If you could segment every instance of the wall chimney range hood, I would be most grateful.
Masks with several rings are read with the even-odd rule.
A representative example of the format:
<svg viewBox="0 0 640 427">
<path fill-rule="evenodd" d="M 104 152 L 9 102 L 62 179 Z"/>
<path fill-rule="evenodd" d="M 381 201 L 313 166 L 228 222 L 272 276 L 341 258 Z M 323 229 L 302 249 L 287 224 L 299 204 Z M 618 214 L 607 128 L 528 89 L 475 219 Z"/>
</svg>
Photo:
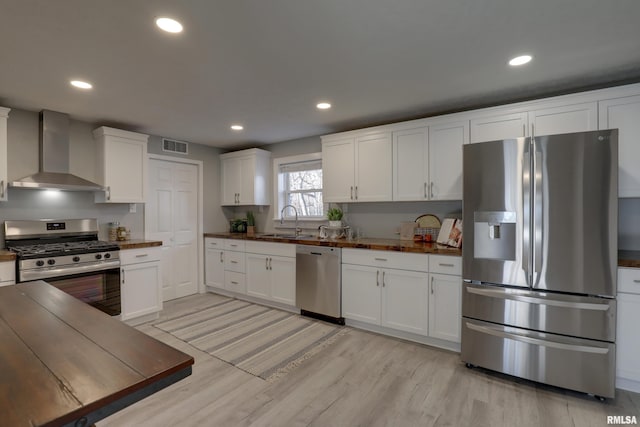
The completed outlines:
<svg viewBox="0 0 640 427">
<path fill-rule="evenodd" d="M 39 145 L 40 154 L 39 163 L 39 172 L 9 183 L 11 187 L 31 189 L 44 189 L 74 191 L 105 191 L 102 186 L 69 173 L 69 118 L 68 114 L 46 110 L 42 110 L 40 114 Z"/>
</svg>

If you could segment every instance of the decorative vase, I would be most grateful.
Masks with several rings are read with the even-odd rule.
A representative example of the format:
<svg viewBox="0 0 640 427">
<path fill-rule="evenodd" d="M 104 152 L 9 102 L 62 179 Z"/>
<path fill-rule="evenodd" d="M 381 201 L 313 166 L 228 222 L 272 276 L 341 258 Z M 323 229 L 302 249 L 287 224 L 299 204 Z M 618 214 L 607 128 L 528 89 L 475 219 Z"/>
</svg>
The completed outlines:
<svg viewBox="0 0 640 427">
<path fill-rule="evenodd" d="M 342 227 L 342 220 L 338 220 L 332 221 L 330 219 L 329 223 L 329 227 L 334 228 L 338 228 Z"/>
</svg>

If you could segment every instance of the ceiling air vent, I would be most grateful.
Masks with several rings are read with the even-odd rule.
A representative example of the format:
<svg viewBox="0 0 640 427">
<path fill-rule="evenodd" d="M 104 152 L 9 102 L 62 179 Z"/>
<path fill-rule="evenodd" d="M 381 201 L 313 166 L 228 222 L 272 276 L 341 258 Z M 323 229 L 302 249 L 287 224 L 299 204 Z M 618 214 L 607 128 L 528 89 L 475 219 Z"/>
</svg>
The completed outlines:
<svg viewBox="0 0 640 427">
<path fill-rule="evenodd" d="M 165 138 L 163 138 L 163 151 L 181 154 L 188 154 L 188 143 L 180 141 L 173 140 Z"/>
</svg>

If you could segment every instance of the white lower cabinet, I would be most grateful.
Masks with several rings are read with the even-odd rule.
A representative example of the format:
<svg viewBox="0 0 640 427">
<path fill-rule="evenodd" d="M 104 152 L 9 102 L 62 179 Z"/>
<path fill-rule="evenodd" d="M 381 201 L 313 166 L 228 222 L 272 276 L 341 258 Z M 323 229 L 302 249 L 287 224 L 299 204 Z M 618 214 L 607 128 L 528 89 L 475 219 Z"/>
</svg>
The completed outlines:
<svg viewBox="0 0 640 427">
<path fill-rule="evenodd" d="M 633 294 L 619 293 L 617 297 L 617 306 L 618 310 L 617 317 L 617 377 L 638 382 L 640 382 L 640 341 L 637 330 L 640 323 L 640 295 Z"/>
<path fill-rule="evenodd" d="M 462 278 L 459 276 L 431 273 L 429 281 L 429 329 L 428 333 L 430 337 L 456 342 L 460 342 L 461 336 L 461 308 L 462 286 Z"/>
<path fill-rule="evenodd" d="M 382 312 L 381 325 L 396 329 L 423 335 L 428 334 L 428 282 L 427 273 L 421 272 L 390 269 L 384 269 L 382 273 L 381 281 L 382 289 Z"/>
<path fill-rule="evenodd" d="M 5 261 L 0 263 L 0 286 L 15 285 L 15 261 Z"/>
<path fill-rule="evenodd" d="M 220 288 L 224 288 L 225 277 L 224 260 L 224 244 L 223 239 L 211 238 L 205 238 L 205 284 L 210 287 Z"/>
<path fill-rule="evenodd" d="M 247 295 L 291 306 L 295 306 L 296 269 L 295 254 L 295 244 L 248 241 L 246 245 L 246 275 Z"/>
<path fill-rule="evenodd" d="M 344 318 L 379 325 L 381 321 L 381 292 L 379 284 L 379 269 L 375 267 L 347 264 L 342 264 L 342 312 Z"/>
<path fill-rule="evenodd" d="M 120 254 L 121 268 L 121 302 L 122 310 L 121 317 L 125 322 L 140 318 L 144 321 L 151 317 L 156 317 L 162 309 L 160 262 L 161 253 L 159 246 L 150 248 L 122 250 Z"/>
</svg>

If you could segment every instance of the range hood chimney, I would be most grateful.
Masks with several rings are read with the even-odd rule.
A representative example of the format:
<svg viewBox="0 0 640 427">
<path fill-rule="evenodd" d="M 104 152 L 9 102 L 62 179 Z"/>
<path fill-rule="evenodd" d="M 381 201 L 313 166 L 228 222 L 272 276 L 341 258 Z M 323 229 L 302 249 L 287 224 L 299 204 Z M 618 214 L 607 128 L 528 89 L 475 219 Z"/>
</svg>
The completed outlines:
<svg viewBox="0 0 640 427">
<path fill-rule="evenodd" d="M 76 191 L 105 191 L 102 186 L 69 173 L 69 118 L 68 114 L 46 110 L 42 110 L 40 114 L 39 145 L 40 152 L 39 167 L 39 172 L 8 184 L 13 187 L 37 189 L 46 189 Z"/>
</svg>

